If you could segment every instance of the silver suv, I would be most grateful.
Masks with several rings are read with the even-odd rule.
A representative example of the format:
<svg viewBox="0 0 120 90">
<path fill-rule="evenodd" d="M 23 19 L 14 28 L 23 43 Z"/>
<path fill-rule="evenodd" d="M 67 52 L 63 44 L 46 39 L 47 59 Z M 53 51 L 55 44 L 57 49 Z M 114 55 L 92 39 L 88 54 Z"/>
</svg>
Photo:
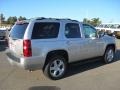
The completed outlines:
<svg viewBox="0 0 120 90">
<path fill-rule="evenodd" d="M 6 54 L 7 54 L 9 62 L 13 65 L 16 65 L 28 70 L 33 70 L 42 69 L 44 74 L 51 79 L 55 79 L 54 80 L 62 78 L 66 71 L 67 67 L 68 64 L 74 62 L 91 58 L 96 57 L 102 57 L 105 62 L 105 63 L 109 63 L 113 61 L 116 48 L 115 41 L 114 37 L 112 37 L 105 35 L 98 34 L 98 33 L 95 28 L 90 25 L 79 22 L 75 20 L 65 19 L 44 18 L 35 18 L 28 21 L 22 21 L 16 22 L 9 34 L 9 49 Z"/>
</svg>

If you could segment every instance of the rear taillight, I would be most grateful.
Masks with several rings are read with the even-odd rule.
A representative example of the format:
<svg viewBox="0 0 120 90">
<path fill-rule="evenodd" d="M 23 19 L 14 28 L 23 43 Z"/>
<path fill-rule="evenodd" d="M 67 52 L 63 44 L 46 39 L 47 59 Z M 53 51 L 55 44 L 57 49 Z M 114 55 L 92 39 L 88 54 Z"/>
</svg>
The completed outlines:
<svg viewBox="0 0 120 90">
<path fill-rule="evenodd" d="M 31 41 L 32 40 L 23 40 L 23 51 L 24 57 L 28 57 L 32 56 Z"/>
</svg>

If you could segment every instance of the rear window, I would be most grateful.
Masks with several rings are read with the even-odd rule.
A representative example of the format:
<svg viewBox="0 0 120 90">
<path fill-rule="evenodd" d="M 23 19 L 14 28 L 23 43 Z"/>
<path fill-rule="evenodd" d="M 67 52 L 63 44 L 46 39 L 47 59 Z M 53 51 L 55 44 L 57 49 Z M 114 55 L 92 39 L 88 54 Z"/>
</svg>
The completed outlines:
<svg viewBox="0 0 120 90">
<path fill-rule="evenodd" d="M 59 29 L 60 25 L 60 23 L 52 22 L 42 22 L 38 23 L 35 23 L 34 26 L 32 34 L 32 39 L 44 39 L 57 38 L 58 36 Z"/>
<path fill-rule="evenodd" d="M 23 39 L 24 34 L 26 29 L 28 25 L 28 23 L 23 23 L 25 24 L 16 24 L 12 29 L 10 33 L 10 37 L 14 38 L 15 39 Z"/>
</svg>

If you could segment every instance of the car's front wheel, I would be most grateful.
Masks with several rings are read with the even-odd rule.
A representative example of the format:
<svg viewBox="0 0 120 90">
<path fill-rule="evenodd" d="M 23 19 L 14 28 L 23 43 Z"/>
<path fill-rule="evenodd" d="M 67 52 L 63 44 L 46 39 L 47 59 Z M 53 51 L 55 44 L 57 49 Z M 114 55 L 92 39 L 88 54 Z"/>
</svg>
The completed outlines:
<svg viewBox="0 0 120 90">
<path fill-rule="evenodd" d="M 114 59 L 115 52 L 113 47 L 108 47 L 105 52 L 104 57 L 105 64 L 106 63 L 111 63 Z"/>
<path fill-rule="evenodd" d="M 54 56 L 50 58 L 49 57 L 49 61 L 46 65 L 43 72 L 44 72 L 45 75 L 49 78 L 55 80 L 57 80 L 63 77 L 66 71 L 67 65 L 66 59 L 62 56 L 57 56 L 59 55 L 55 56 L 57 55 Z"/>
</svg>

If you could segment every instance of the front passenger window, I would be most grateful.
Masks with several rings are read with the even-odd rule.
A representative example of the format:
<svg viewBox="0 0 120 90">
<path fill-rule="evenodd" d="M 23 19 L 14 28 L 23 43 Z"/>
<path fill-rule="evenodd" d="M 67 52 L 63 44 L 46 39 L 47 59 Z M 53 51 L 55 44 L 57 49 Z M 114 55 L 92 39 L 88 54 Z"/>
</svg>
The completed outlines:
<svg viewBox="0 0 120 90">
<path fill-rule="evenodd" d="M 97 33 L 96 28 L 95 30 L 92 26 L 85 24 L 83 24 L 83 30 L 85 38 L 97 38 Z"/>
</svg>

